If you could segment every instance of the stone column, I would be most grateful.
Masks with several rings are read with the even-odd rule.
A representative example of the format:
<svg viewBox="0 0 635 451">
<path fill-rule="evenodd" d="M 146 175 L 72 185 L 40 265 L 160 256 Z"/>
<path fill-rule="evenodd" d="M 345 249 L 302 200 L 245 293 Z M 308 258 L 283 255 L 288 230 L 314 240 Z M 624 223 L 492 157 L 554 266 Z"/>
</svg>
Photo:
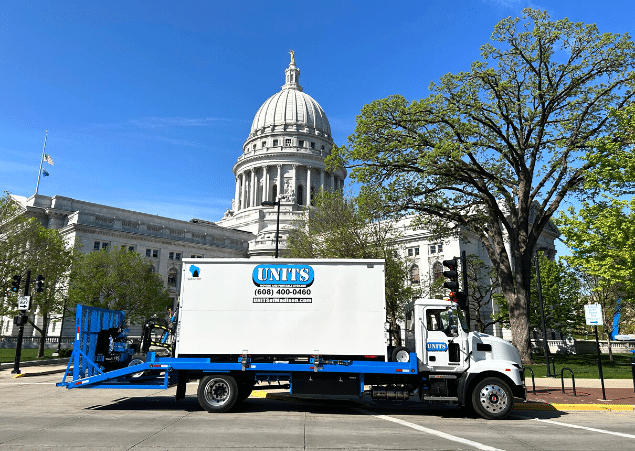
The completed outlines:
<svg viewBox="0 0 635 451">
<path fill-rule="evenodd" d="M 256 177 L 255 168 L 251 168 L 251 177 L 250 198 L 248 205 L 250 207 L 254 206 L 255 202 L 255 194 L 256 180 L 255 182 Z"/>
<path fill-rule="evenodd" d="M 335 192 L 335 183 L 334 174 L 332 171 L 330 174 L 330 185 L 331 191 Z"/>
<path fill-rule="evenodd" d="M 297 181 L 297 164 L 293 164 L 292 167 L 292 192 L 297 195 L 297 191 L 296 193 L 297 187 L 296 185 Z M 296 203 L 298 200 L 296 196 L 296 198 Z"/>
<path fill-rule="evenodd" d="M 262 200 L 261 201 L 263 202 L 268 200 L 269 177 L 269 176 L 266 164 L 262 166 L 263 176 L 262 180 L 263 184 Z"/>
<path fill-rule="evenodd" d="M 240 205 L 241 210 L 245 209 L 246 207 L 247 194 L 246 183 L 246 176 L 244 170 L 240 175 L 242 183 L 241 184 L 241 207 Z"/>
<path fill-rule="evenodd" d="M 279 196 L 283 194 L 282 177 L 282 164 L 277 164 L 277 196 Z M 274 199 L 275 202 L 278 199 Z"/>
<path fill-rule="evenodd" d="M 320 171 L 320 186 L 321 190 L 324 190 L 324 181 L 325 171 L 326 170 L 322 169 Z"/>
<path fill-rule="evenodd" d="M 236 184 L 235 190 L 234 207 L 234 211 L 237 212 L 239 210 L 240 206 L 240 197 L 239 199 L 240 193 L 240 177 L 236 176 L 235 180 Z"/>
<path fill-rule="evenodd" d="M 306 201 L 305 205 L 310 206 L 311 204 L 311 193 L 310 195 L 311 189 L 311 171 L 312 167 L 311 166 L 307 166 L 307 172 L 306 193 Z"/>
</svg>

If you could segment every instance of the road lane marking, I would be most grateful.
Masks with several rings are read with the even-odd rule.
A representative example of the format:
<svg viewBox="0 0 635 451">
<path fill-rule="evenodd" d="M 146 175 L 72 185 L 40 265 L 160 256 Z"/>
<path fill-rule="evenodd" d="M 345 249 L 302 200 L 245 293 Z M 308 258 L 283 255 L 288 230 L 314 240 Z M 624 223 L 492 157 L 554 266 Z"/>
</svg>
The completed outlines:
<svg viewBox="0 0 635 451">
<path fill-rule="evenodd" d="M 504 451 L 487 445 L 486 445 L 442 432 L 412 423 L 392 417 L 385 415 L 376 415 L 368 411 L 361 409 L 355 409 L 365 414 L 374 416 L 376 418 L 392 422 L 432 435 L 448 440 L 464 444 L 483 451 Z"/>
<path fill-rule="evenodd" d="M 565 423 L 549 420 L 534 418 L 535 421 L 543 422 L 563 426 L 580 429 L 607 434 L 614 435 L 627 438 L 635 439 L 635 435 L 616 432 L 593 428 Z"/>
</svg>

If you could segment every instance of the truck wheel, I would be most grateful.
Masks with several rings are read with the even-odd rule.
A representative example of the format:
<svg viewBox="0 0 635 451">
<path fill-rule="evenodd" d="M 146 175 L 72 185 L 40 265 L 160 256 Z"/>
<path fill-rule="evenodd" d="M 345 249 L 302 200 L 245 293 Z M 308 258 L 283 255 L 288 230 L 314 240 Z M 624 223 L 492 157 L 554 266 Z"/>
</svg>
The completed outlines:
<svg viewBox="0 0 635 451">
<path fill-rule="evenodd" d="M 509 413 L 513 406 L 513 396 L 511 391 L 507 384 L 498 378 L 492 377 L 483 380 L 476 385 L 472 395 L 472 402 L 474 409 L 478 414 L 487 419 L 504 419 Z"/>
<path fill-rule="evenodd" d="M 401 347 L 397 347 L 392 351 L 391 356 L 391 361 L 396 362 L 400 362 L 404 363 L 409 362 L 410 356 L 410 351 L 407 347 L 399 346 Z"/>
<path fill-rule="evenodd" d="M 146 359 L 146 358 L 145 354 L 134 354 L 131 360 L 128 365 L 129 367 L 144 363 L 145 363 Z M 133 373 L 129 375 L 130 378 L 135 379 L 139 378 L 144 375 L 144 371 L 138 371 L 140 372 Z"/>
<path fill-rule="evenodd" d="M 238 385 L 233 377 L 226 375 L 209 375 L 204 377 L 200 380 L 197 395 L 199 403 L 205 410 L 211 413 L 216 412 L 221 413 L 230 410 L 236 402 L 238 397 Z"/>
</svg>

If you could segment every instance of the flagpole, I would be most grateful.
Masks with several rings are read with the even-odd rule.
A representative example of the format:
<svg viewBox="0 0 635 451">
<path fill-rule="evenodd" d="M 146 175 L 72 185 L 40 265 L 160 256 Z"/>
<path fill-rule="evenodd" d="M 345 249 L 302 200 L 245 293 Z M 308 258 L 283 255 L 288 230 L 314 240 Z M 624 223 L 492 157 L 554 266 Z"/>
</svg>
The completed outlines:
<svg viewBox="0 0 635 451">
<path fill-rule="evenodd" d="M 38 194 L 40 179 L 42 171 L 43 159 L 44 159 L 46 143 L 48 131 L 47 129 L 46 131 L 44 143 L 41 160 L 39 170 L 38 179 L 36 187 L 36 193 L 35 191 L 36 196 Z"/>
</svg>

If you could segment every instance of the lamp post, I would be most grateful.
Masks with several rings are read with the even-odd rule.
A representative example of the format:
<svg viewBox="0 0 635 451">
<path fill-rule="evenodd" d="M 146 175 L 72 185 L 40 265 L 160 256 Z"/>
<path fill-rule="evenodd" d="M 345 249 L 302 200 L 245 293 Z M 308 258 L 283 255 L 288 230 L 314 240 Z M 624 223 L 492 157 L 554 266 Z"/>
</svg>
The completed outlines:
<svg viewBox="0 0 635 451">
<path fill-rule="evenodd" d="M 537 287 L 537 291 L 541 314 L 541 318 L 543 338 L 543 342 L 547 371 L 547 377 L 552 377 L 550 373 L 549 356 L 549 349 L 546 332 L 545 317 L 544 312 L 544 308 L 542 296 L 540 276 L 539 265 L 539 257 L 536 251 L 535 258 L 536 277 Z M 553 377 L 555 377 L 554 373 Z"/>
<path fill-rule="evenodd" d="M 275 258 L 278 258 L 279 252 L 279 227 L 280 209 L 281 201 L 279 197 L 276 201 L 265 201 L 261 203 L 261 206 L 277 206 L 277 210 L 276 233 L 276 241 L 275 254 Z"/>
</svg>

